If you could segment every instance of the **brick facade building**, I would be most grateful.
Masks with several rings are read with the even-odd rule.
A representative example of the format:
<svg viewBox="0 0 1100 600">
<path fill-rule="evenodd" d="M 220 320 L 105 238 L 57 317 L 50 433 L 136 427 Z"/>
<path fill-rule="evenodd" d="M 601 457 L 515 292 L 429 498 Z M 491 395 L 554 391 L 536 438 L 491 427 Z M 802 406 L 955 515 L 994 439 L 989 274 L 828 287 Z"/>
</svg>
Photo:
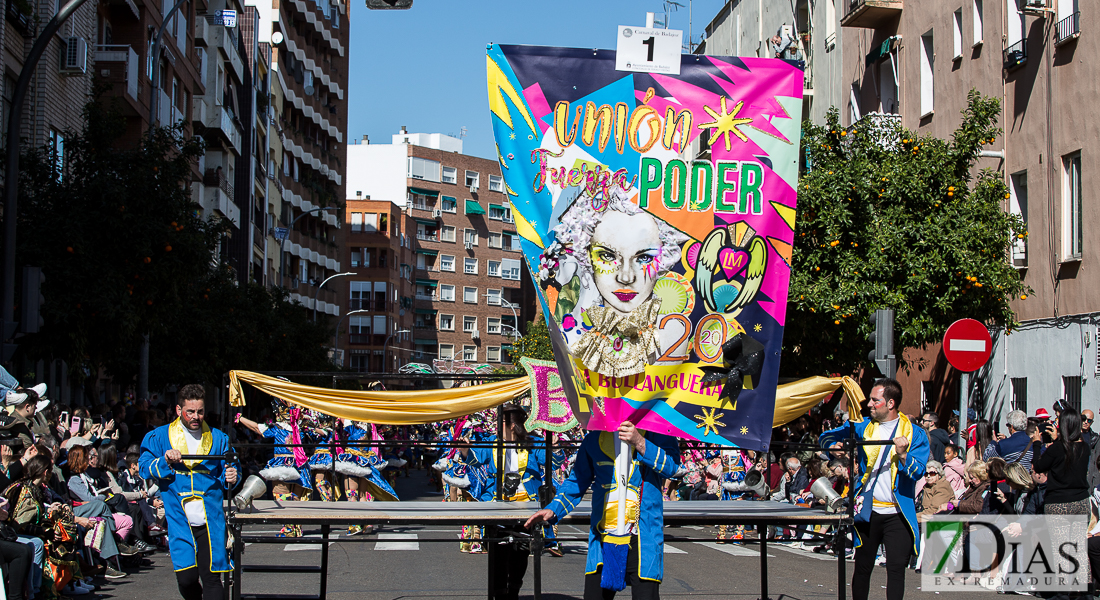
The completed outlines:
<svg viewBox="0 0 1100 600">
<path fill-rule="evenodd" d="M 461 154 L 461 140 L 437 134 L 410 134 L 404 131 L 393 136 L 393 144 L 383 145 L 365 143 L 349 146 L 349 192 L 403 208 L 412 254 L 410 259 L 412 314 L 411 362 L 431 364 L 433 360 L 463 360 L 467 363 L 495 365 L 510 362 L 510 344 L 535 313 L 535 291 L 524 271 L 522 254 L 499 164 L 495 161 Z M 353 282 L 344 282 L 346 290 Z"/>
</svg>

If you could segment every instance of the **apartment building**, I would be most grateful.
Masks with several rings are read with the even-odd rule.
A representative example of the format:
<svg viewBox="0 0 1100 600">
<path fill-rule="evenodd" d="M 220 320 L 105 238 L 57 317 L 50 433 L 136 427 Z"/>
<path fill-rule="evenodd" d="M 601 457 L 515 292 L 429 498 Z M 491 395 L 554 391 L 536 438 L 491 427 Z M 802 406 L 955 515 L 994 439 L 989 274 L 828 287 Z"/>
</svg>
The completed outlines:
<svg viewBox="0 0 1100 600">
<path fill-rule="evenodd" d="M 447 135 L 408 133 L 403 127 L 390 144 L 370 144 L 368 139 L 348 147 L 350 202 L 369 196 L 371 200 L 391 203 L 404 213 L 412 254 L 408 267 L 412 277 L 412 361 L 430 364 L 437 359 L 492 365 L 509 362 L 511 343 L 535 313 L 535 295 L 529 276 L 523 275 L 522 256 L 508 197 L 498 162 L 462 154 L 462 140 Z M 389 216 L 390 228 L 399 221 Z M 355 285 L 355 280 L 344 283 L 345 287 Z M 348 289 L 353 303 L 357 297 Z"/>
<path fill-rule="evenodd" d="M 782 58 L 803 66 L 805 72 L 804 85 L 803 118 L 821 123 L 830 107 L 843 105 L 842 86 L 835 85 L 841 72 L 843 47 L 840 41 L 840 20 L 843 15 L 836 7 L 848 0 L 796 0 L 792 2 L 726 2 L 705 28 L 704 41 L 696 48 L 695 53 L 716 56 L 741 56 Z"/>
<path fill-rule="evenodd" d="M 349 17 L 349 6 L 341 0 L 278 0 L 254 3 L 262 21 L 256 38 L 272 47 L 267 141 L 257 145 L 257 153 L 266 152 L 266 175 L 273 186 L 263 204 L 256 203 L 257 215 L 265 217 L 268 227 L 259 233 L 265 236 L 266 256 L 262 263 L 269 285 L 282 285 L 290 291 L 290 298 L 320 313 L 338 317 L 343 314 L 335 283 L 321 286 L 330 277 L 341 272 L 341 254 L 337 241 L 341 223 L 339 212 L 343 205 L 346 149 Z"/>
<path fill-rule="evenodd" d="M 1007 257 L 1035 292 L 1011 303 L 1023 325 L 1018 330 L 993 332 L 993 357 L 972 379 L 969 404 L 985 416 L 998 420 L 1015 407 L 1032 412 L 1063 397 L 1071 405 L 1100 410 L 1100 356 L 1097 352 L 1100 317 L 1100 271 L 1089 266 L 1100 260 L 1100 245 L 1085 243 L 1100 226 L 1100 211 L 1088 199 L 1086 181 L 1100 170 L 1100 155 L 1092 153 L 1100 136 L 1100 127 L 1086 110 L 1094 99 L 1088 82 L 1100 78 L 1100 65 L 1089 57 L 1100 57 L 1100 6 L 1070 0 L 845 0 L 841 19 L 844 65 L 839 84 L 848 89 L 842 115 L 846 125 L 862 118 L 899 118 L 905 128 L 947 139 L 961 122 L 970 88 L 1002 100 L 1004 134 L 986 148 L 976 166 L 997 170 L 1011 190 L 1003 208 L 1021 216 L 1028 225 L 1028 239 L 1013 241 Z M 959 404 L 958 373 L 949 367 L 939 346 L 906 350 L 909 360 L 927 362 L 927 367 L 900 374 L 906 395 L 945 415 Z"/>
<path fill-rule="evenodd" d="M 415 221 L 393 202 L 378 201 L 357 197 L 346 201 L 341 258 L 353 274 L 344 285 L 348 292 L 345 330 L 341 330 L 337 351 L 344 348 L 344 366 L 362 372 L 395 372 L 399 366 L 412 362 L 423 362 L 424 356 L 413 351 L 413 334 L 423 327 L 425 316 L 431 312 L 422 308 L 414 309 L 414 254 L 412 233 L 415 229 Z"/>
</svg>

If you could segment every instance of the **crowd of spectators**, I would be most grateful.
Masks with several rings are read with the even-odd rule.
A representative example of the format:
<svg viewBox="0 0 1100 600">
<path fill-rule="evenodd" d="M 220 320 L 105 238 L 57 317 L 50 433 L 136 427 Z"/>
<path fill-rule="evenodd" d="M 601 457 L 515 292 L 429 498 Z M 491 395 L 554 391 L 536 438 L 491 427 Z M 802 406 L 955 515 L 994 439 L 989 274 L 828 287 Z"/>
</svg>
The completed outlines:
<svg viewBox="0 0 1100 600">
<path fill-rule="evenodd" d="M 111 401 L 88 408 L 62 405 L 47 399 L 45 384 L 23 389 L 4 371 L 0 375 L 0 395 L 5 405 L 0 414 L 0 562 L 7 599 L 56 599 L 90 594 L 106 579 L 121 579 L 143 564 L 150 564 L 144 557 L 166 549 L 164 507 L 157 486 L 142 479 L 137 469 L 141 443 L 146 433 L 166 422 L 172 407 L 142 400 Z"/>
</svg>

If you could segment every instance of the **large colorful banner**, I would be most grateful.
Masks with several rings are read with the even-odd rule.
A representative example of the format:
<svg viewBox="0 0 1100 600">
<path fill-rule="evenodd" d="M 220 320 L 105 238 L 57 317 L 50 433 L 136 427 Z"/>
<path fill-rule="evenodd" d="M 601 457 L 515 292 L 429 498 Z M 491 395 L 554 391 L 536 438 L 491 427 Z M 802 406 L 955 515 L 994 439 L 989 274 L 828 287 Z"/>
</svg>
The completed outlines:
<svg viewBox="0 0 1100 600">
<path fill-rule="evenodd" d="M 770 441 L 788 288 L 795 214 L 803 71 L 782 60 L 684 55 L 679 75 L 615 71 L 615 51 L 491 45 L 487 54 L 489 101 L 500 161 L 517 229 L 554 341 L 562 388 L 577 419 L 589 430 L 614 430 L 626 419 L 645 429 L 709 443 L 764 449 Z"/>
</svg>

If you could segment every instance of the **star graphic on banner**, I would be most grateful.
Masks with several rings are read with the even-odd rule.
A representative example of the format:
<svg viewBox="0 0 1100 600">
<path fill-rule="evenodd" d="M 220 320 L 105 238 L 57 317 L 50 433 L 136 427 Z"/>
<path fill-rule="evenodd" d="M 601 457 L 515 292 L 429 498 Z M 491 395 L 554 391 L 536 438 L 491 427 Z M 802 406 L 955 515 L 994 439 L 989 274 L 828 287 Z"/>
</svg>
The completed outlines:
<svg viewBox="0 0 1100 600">
<path fill-rule="evenodd" d="M 748 432 L 748 428 L 746 426 L 742 426 L 740 429 L 740 433 L 745 436 Z"/>
<path fill-rule="evenodd" d="M 514 132 L 509 135 L 509 139 L 514 140 L 516 139 L 516 136 Z"/>
<path fill-rule="evenodd" d="M 731 141 L 730 134 L 735 135 L 744 142 L 748 142 L 747 136 L 739 130 L 738 126 L 753 122 L 751 118 L 736 118 L 743 106 L 744 102 L 740 101 L 736 104 L 731 112 L 727 112 L 726 97 L 722 96 L 720 100 L 720 112 L 716 112 L 710 107 L 704 105 L 704 109 L 715 121 L 699 124 L 698 129 L 714 129 L 714 139 L 725 136 L 725 144 L 727 152 L 731 150 Z"/>
<path fill-rule="evenodd" d="M 725 427 L 725 424 L 717 420 L 724 416 L 724 413 L 716 413 L 717 408 L 711 408 L 709 414 L 706 408 L 702 408 L 702 414 L 693 417 L 701 422 L 696 425 L 697 428 L 704 428 L 704 438 L 712 429 L 717 435 L 717 427 Z"/>
<path fill-rule="evenodd" d="M 762 331 L 762 325 L 759 323 L 758 323 L 754 325 L 754 331 L 758 333 Z"/>
</svg>

